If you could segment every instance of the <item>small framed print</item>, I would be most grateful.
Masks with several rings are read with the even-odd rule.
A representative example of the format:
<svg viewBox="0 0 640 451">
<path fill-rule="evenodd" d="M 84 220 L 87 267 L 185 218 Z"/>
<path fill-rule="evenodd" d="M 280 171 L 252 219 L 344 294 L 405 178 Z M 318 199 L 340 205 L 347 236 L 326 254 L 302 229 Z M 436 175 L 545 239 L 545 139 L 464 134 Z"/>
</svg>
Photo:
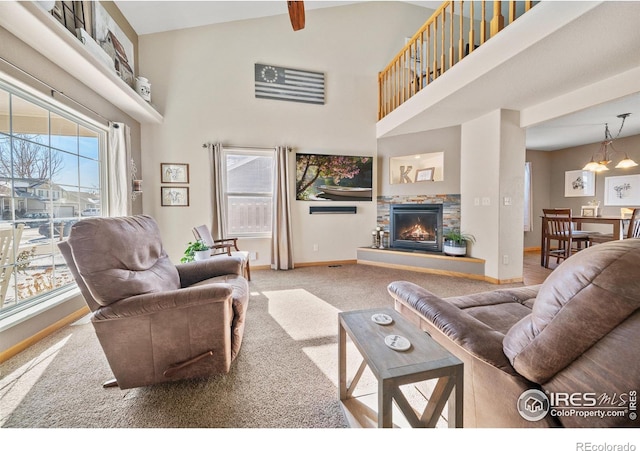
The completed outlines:
<svg viewBox="0 0 640 451">
<path fill-rule="evenodd" d="M 577 170 L 565 172 L 565 197 L 578 197 L 595 196 L 595 175 L 592 171 Z"/>
<path fill-rule="evenodd" d="M 581 216 L 586 217 L 597 217 L 598 215 L 598 207 L 596 206 L 582 206 L 581 209 Z"/>
<path fill-rule="evenodd" d="M 161 206 L 189 206 L 189 187 L 161 187 Z"/>
<path fill-rule="evenodd" d="M 189 164 L 173 163 L 161 163 L 161 183 L 179 183 L 184 184 L 189 183 Z"/>
<path fill-rule="evenodd" d="M 431 166 L 431 168 L 420 169 L 416 170 L 415 181 L 415 182 L 424 181 L 433 181 L 435 168 Z"/>
<path fill-rule="evenodd" d="M 636 206 L 640 205 L 640 174 L 632 175 L 608 177 L 605 178 L 605 205 L 610 206 Z"/>
</svg>

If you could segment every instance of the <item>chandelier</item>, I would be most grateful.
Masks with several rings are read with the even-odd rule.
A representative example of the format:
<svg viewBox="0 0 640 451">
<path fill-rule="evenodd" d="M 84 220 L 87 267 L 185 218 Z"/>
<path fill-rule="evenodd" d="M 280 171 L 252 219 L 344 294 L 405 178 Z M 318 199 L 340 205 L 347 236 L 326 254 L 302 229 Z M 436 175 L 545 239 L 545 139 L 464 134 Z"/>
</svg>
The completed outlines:
<svg viewBox="0 0 640 451">
<path fill-rule="evenodd" d="M 629 158 L 627 154 L 624 152 L 616 150 L 613 145 L 613 141 L 619 137 L 626 119 L 632 113 L 625 113 L 617 116 L 617 117 L 623 119 L 619 130 L 615 138 L 611 135 L 607 124 L 605 124 L 605 139 L 601 142 L 600 147 L 598 152 L 592 155 L 590 162 L 582 169 L 594 172 L 600 172 L 609 170 L 608 165 L 612 161 L 614 154 L 619 153 L 624 154 L 624 158 L 614 167 L 620 169 L 635 167 L 639 165 L 636 162 Z"/>
</svg>

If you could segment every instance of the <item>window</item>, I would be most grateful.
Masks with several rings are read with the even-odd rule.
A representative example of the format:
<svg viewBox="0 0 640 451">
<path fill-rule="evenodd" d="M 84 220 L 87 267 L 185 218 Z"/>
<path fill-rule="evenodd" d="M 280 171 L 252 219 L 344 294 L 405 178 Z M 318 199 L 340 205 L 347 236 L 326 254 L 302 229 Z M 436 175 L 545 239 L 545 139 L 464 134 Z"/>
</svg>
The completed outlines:
<svg viewBox="0 0 640 451">
<path fill-rule="evenodd" d="M 225 175 L 224 186 L 224 198 L 227 217 L 226 236 L 249 237 L 264 237 L 271 236 L 272 222 L 274 155 L 274 150 L 259 150 L 225 149 L 223 156 L 223 171 Z"/>
<path fill-rule="evenodd" d="M 2 214 L 0 221 L 0 317 L 7 316 L 33 304 L 47 299 L 53 294 L 76 285 L 56 245 L 58 241 L 66 238 L 72 225 L 82 218 L 81 212 L 89 206 L 99 210 L 103 199 L 103 157 L 106 140 L 106 131 L 98 126 L 5 83 L 0 80 L 0 207 Z"/>
</svg>

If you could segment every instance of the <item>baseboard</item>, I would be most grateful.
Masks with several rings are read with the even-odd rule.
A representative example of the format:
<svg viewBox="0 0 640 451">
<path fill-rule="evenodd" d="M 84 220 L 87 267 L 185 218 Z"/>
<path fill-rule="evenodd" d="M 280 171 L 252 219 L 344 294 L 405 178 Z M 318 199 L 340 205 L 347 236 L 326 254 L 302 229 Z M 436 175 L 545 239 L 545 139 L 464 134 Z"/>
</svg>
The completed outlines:
<svg viewBox="0 0 640 451">
<path fill-rule="evenodd" d="M 26 349 L 47 336 L 78 320 L 90 312 L 89 308 L 85 306 L 73 313 L 61 319 L 42 330 L 36 334 L 22 341 L 0 353 L 0 363 L 2 363 Z"/>
<path fill-rule="evenodd" d="M 508 279 L 496 279 L 492 277 L 487 276 L 483 279 L 487 282 L 500 285 L 501 284 L 505 284 L 520 283 L 524 281 L 523 277 Z"/>
<path fill-rule="evenodd" d="M 294 267 L 302 267 L 325 266 L 334 266 L 345 265 L 356 264 L 358 260 L 342 260 L 338 261 L 331 261 L 317 262 L 313 262 L 295 263 Z"/>
<path fill-rule="evenodd" d="M 541 247 L 539 246 L 535 247 L 530 247 L 524 248 L 524 252 L 541 252 Z"/>
</svg>

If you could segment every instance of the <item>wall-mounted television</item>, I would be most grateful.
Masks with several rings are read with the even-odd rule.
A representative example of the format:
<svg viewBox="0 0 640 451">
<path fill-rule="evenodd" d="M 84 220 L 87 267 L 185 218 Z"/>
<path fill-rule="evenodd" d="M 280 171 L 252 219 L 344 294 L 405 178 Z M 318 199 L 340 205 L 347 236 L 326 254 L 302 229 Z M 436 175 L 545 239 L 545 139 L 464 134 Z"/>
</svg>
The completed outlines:
<svg viewBox="0 0 640 451">
<path fill-rule="evenodd" d="M 369 157 L 338 155 L 310 154 L 297 153 L 296 158 L 296 199 L 308 201 L 372 201 L 373 158 Z"/>
</svg>

